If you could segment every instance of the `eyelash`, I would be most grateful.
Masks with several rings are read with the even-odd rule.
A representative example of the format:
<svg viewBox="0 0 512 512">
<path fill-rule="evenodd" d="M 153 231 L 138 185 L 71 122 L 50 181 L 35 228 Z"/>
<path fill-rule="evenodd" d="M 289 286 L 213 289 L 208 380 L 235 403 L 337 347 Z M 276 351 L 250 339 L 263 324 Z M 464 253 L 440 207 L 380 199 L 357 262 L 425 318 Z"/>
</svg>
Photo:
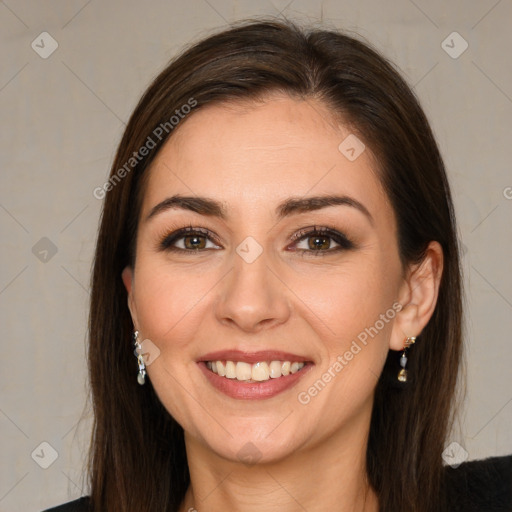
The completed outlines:
<svg viewBox="0 0 512 512">
<path fill-rule="evenodd" d="M 301 229 L 290 237 L 293 243 L 297 243 L 303 240 L 316 236 L 322 238 L 330 238 L 339 245 L 337 247 L 325 250 L 301 249 L 295 249 L 302 253 L 302 257 L 308 254 L 312 256 L 325 256 L 329 254 L 336 253 L 345 250 L 350 250 L 355 248 L 355 244 L 345 235 L 334 228 L 313 226 Z"/>
<path fill-rule="evenodd" d="M 291 236 L 292 243 L 296 244 L 302 241 L 315 236 L 332 239 L 339 246 L 325 250 L 301 249 L 294 249 L 303 256 L 307 254 L 315 257 L 320 256 L 324 256 L 344 250 L 350 250 L 355 248 L 355 244 L 347 237 L 342 233 L 333 228 L 312 226 L 300 230 Z M 212 232 L 207 229 L 188 226 L 164 235 L 159 245 L 160 251 L 170 251 L 178 253 L 197 253 L 212 249 L 208 248 L 198 249 L 183 249 L 173 246 L 177 241 L 189 236 L 195 236 L 208 238 L 217 245 L 221 245 L 218 239 Z"/>
</svg>

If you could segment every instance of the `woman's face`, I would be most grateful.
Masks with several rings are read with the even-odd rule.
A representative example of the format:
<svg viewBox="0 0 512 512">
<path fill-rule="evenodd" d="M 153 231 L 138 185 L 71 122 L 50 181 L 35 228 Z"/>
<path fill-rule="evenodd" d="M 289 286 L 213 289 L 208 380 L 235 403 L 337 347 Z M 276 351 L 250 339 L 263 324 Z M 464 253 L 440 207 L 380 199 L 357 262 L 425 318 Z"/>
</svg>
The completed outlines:
<svg viewBox="0 0 512 512">
<path fill-rule="evenodd" d="M 375 386 L 398 325 L 396 319 L 403 282 L 393 211 L 378 180 L 371 156 L 349 129 L 335 124 L 324 105 L 314 100 L 298 101 L 284 96 L 251 105 L 212 105 L 192 114 L 160 151 L 150 170 L 138 228 L 135 267 L 123 273 L 134 324 L 152 357 L 146 370 L 163 405 L 184 428 L 188 441 L 231 460 L 272 461 L 338 437 L 355 440 L 367 434 Z"/>
</svg>

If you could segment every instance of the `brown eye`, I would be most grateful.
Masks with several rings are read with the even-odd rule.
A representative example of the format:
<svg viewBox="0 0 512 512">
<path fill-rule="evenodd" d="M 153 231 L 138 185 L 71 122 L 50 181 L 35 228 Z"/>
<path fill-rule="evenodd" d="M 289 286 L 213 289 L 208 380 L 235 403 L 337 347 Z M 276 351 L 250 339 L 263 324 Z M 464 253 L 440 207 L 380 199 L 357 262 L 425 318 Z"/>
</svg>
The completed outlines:
<svg viewBox="0 0 512 512">
<path fill-rule="evenodd" d="M 309 248 L 312 250 L 330 249 L 330 237 L 324 236 L 311 236 L 307 238 Z"/>
<path fill-rule="evenodd" d="M 165 236 L 165 237 L 159 245 L 161 250 L 188 252 L 198 252 L 206 250 L 220 248 L 210 239 L 216 239 L 208 230 L 204 230 L 197 228 L 190 228 L 179 229 Z"/>
<path fill-rule="evenodd" d="M 313 227 L 302 230 L 293 236 L 295 250 L 302 252 L 303 254 L 322 255 L 329 254 L 343 250 L 353 249 L 355 246 L 345 235 L 335 230 L 324 228 Z"/>
<path fill-rule="evenodd" d="M 184 237 L 181 238 L 184 240 L 184 245 L 185 249 L 195 250 L 198 249 L 203 249 L 207 246 L 206 245 L 205 237 L 201 235 L 188 235 Z"/>
</svg>

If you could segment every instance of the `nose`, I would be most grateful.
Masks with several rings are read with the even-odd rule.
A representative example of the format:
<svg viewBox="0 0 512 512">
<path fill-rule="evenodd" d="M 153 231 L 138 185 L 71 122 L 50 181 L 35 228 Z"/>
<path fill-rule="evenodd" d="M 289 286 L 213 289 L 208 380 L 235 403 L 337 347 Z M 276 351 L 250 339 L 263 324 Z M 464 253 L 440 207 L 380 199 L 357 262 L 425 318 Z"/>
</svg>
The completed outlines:
<svg viewBox="0 0 512 512">
<path fill-rule="evenodd" d="M 235 253 L 233 268 L 222 281 L 219 299 L 217 303 L 216 312 L 217 319 L 223 324 L 237 327 L 246 332 L 256 333 L 264 329 L 268 329 L 286 322 L 290 315 L 290 305 L 288 289 L 279 276 L 277 271 L 269 266 L 269 261 L 264 252 L 252 263 L 247 262 Z"/>
</svg>

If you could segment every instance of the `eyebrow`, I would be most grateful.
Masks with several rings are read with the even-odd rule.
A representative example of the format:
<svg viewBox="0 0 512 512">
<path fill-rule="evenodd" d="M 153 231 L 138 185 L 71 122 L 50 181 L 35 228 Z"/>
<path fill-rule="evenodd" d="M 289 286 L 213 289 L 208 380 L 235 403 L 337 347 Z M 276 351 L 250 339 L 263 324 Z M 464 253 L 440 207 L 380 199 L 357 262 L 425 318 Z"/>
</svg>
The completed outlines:
<svg viewBox="0 0 512 512">
<path fill-rule="evenodd" d="M 290 198 L 279 204 L 276 210 L 276 215 L 279 220 L 294 214 L 302 213 L 319 210 L 327 207 L 338 206 L 347 206 L 352 207 L 358 210 L 366 216 L 372 225 L 374 220 L 368 209 L 359 201 L 351 197 L 347 196 L 326 195 L 324 196 L 316 196 L 301 198 Z M 175 195 L 165 199 L 153 207 L 145 219 L 146 222 L 157 215 L 171 209 L 182 209 L 208 216 L 215 217 L 225 220 L 228 218 L 227 210 L 222 203 L 210 198 L 197 196 L 187 196 Z"/>
</svg>

